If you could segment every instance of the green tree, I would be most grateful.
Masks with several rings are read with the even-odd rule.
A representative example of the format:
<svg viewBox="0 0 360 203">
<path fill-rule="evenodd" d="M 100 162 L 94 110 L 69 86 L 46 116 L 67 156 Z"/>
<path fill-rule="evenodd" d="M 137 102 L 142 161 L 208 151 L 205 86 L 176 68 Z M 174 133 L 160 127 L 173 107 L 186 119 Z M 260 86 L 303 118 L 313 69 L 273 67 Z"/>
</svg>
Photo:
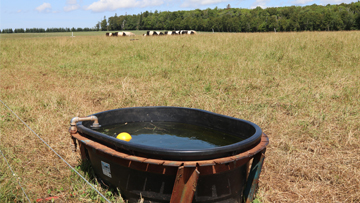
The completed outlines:
<svg viewBox="0 0 360 203">
<path fill-rule="evenodd" d="M 95 25 L 96 32 L 97 31 L 101 30 L 100 29 L 101 24 L 100 21 Z"/>
<path fill-rule="evenodd" d="M 104 16 L 104 18 L 101 22 L 101 30 L 103 31 L 107 31 L 108 30 L 106 16 Z"/>
</svg>

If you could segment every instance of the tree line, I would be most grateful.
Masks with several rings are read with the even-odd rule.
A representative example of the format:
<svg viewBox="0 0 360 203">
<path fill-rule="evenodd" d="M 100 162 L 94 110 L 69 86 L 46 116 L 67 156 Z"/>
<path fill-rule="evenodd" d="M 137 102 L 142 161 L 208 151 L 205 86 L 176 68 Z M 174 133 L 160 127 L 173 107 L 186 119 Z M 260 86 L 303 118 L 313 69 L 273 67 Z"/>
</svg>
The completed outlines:
<svg viewBox="0 0 360 203">
<path fill-rule="evenodd" d="M 329 5 L 324 6 L 315 4 L 308 6 L 272 7 L 262 9 L 260 6 L 253 9 L 235 8 L 231 8 L 230 5 L 223 9 L 216 7 L 213 9 L 208 8 L 204 10 L 197 9 L 188 11 L 178 11 L 172 12 L 166 11 L 160 12 L 156 10 L 153 12 L 146 11 L 139 14 L 114 16 L 101 20 L 92 28 L 47 28 L 46 30 L 42 28 L 10 29 L 3 29 L 1 33 L 21 33 L 44 32 L 67 32 L 92 31 L 139 30 L 190 30 L 205 31 L 228 32 L 257 32 L 280 31 L 326 31 L 349 30 L 360 30 L 360 0 L 347 4 L 343 3 L 338 5 Z"/>
<path fill-rule="evenodd" d="M 116 15 L 103 20 L 95 25 L 101 29 L 110 31 L 117 30 L 187 30 L 226 32 L 253 32 L 282 31 L 322 31 L 351 30 L 360 30 L 360 0 L 349 4 L 329 5 L 324 6 L 314 4 L 309 6 L 271 7 L 264 9 L 257 7 L 253 9 L 233 8 L 228 7 L 223 9 L 218 8 L 201 10 L 199 9 L 189 11 L 161 12 L 157 11 L 153 12 L 146 11 L 136 15 Z"/>
</svg>

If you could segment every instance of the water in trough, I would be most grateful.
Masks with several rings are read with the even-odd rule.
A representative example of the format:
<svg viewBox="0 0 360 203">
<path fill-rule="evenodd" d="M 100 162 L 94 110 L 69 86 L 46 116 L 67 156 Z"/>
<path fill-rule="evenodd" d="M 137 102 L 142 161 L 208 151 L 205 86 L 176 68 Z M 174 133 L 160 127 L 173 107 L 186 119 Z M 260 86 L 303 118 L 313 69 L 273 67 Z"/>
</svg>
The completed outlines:
<svg viewBox="0 0 360 203">
<path fill-rule="evenodd" d="M 122 132 L 128 132 L 132 137 L 129 143 L 135 143 L 155 147 L 179 150 L 197 150 L 206 149 L 233 144 L 242 141 L 240 137 L 222 132 L 214 130 L 210 128 L 189 124 L 174 122 L 136 122 L 134 123 L 127 123 L 105 126 L 97 130 L 98 132 L 115 137 Z"/>
</svg>

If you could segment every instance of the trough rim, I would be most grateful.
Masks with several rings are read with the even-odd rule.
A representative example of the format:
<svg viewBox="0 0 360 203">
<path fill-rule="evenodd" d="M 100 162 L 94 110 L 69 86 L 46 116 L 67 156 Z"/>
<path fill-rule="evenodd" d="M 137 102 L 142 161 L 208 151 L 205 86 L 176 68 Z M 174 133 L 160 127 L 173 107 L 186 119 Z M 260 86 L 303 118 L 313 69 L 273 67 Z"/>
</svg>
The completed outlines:
<svg viewBox="0 0 360 203">
<path fill-rule="evenodd" d="M 101 117 L 105 117 L 110 114 L 115 114 L 128 111 L 145 114 L 145 112 L 170 111 L 192 114 L 211 117 L 213 119 L 227 119 L 237 123 L 236 125 L 243 125 L 254 130 L 253 134 L 241 141 L 233 144 L 205 149 L 193 150 L 182 150 L 165 148 L 149 146 L 136 143 L 130 143 L 93 130 L 88 127 L 84 127 L 90 122 L 77 122 L 77 128 L 79 132 L 84 134 L 88 137 L 91 137 L 104 144 L 112 147 L 116 147 L 116 149 L 123 150 L 130 153 L 132 152 L 137 155 L 144 154 L 149 157 L 157 159 L 163 155 L 162 159 L 184 161 L 195 161 L 203 159 L 208 159 L 208 160 L 216 158 L 224 157 L 247 151 L 259 143 L 261 139 L 262 131 L 260 127 L 254 123 L 249 121 L 212 112 L 200 109 L 183 107 L 165 106 L 146 106 L 144 107 L 135 107 L 121 108 L 100 112 L 90 115 L 91 116 L 97 116 L 101 125 Z M 146 121 L 136 120 L 136 122 L 149 122 L 151 121 Z M 175 121 L 179 123 L 184 121 Z"/>
</svg>

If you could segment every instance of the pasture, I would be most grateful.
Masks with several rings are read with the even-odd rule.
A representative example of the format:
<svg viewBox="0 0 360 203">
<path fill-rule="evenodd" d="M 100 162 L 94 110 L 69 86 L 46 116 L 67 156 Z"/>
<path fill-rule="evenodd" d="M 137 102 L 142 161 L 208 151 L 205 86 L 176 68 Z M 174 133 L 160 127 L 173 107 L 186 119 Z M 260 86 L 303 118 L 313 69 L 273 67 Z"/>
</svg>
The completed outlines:
<svg viewBox="0 0 360 203">
<path fill-rule="evenodd" d="M 259 125 L 270 138 L 263 170 L 260 177 L 260 186 L 257 197 L 260 202 L 360 202 L 360 43 L 360 31 L 348 32 L 301 32 L 279 33 L 218 33 L 178 36 L 144 37 L 136 35 L 137 40 L 131 41 L 131 37 L 105 37 L 105 32 L 73 33 L 77 37 L 71 38 L 71 33 L 35 34 L 0 34 L 0 98 L 44 140 L 58 153 L 74 167 L 80 169 L 80 155 L 72 151 L 72 143 L 68 131 L 70 119 L 75 116 L 84 116 L 98 112 L 117 108 L 141 106 L 179 106 L 197 108 L 251 121 Z M 59 197 L 58 202 L 78 202 L 101 201 L 100 197 L 9 111 L 4 105 L 0 103 L 0 148 L 16 175 L 12 174 L 4 159 L 0 156 L 0 202 L 27 201 L 17 181 L 18 179 L 31 200 L 53 196 Z M 111 201 L 122 202 L 121 197 L 97 186 Z M 79 169 L 90 180 L 93 175 L 90 170 L 86 173 Z"/>
</svg>

